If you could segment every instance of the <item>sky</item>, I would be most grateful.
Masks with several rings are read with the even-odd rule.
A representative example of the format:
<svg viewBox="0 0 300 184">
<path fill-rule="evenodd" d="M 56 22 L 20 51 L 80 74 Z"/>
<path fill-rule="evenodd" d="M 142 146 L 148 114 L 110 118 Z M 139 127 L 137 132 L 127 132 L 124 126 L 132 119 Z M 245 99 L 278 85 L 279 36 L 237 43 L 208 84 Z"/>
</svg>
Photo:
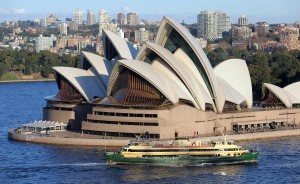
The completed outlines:
<svg viewBox="0 0 300 184">
<path fill-rule="evenodd" d="M 228 14 L 231 18 L 231 23 L 237 23 L 238 18 L 242 15 L 246 15 L 250 23 L 255 23 L 260 21 L 264 21 L 270 23 L 293 23 L 300 20 L 300 0 L 146 0 L 64 0 L 0 0 L 0 22 L 7 20 L 32 20 L 35 18 L 47 18 L 51 13 L 55 14 L 59 18 L 63 20 L 68 17 L 72 19 L 72 11 L 77 9 L 85 11 L 89 10 L 95 13 L 98 20 L 98 13 L 100 9 L 105 9 L 112 18 L 116 18 L 116 14 L 120 12 L 126 13 L 131 11 L 139 14 L 140 18 L 155 21 L 160 21 L 163 16 L 169 16 L 178 21 L 178 22 L 193 23 L 197 23 L 197 14 L 204 10 L 220 10 Z"/>
</svg>

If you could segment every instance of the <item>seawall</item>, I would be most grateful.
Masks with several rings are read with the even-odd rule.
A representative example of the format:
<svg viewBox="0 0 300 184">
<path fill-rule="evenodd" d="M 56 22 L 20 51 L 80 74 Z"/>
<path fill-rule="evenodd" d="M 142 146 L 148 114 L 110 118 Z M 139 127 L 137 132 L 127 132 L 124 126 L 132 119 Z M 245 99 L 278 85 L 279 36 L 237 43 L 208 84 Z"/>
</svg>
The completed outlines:
<svg viewBox="0 0 300 184">
<path fill-rule="evenodd" d="M 243 141 L 259 139 L 265 139 L 276 138 L 294 136 L 300 136 L 300 129 L 293 129 L 289 130 L 282 130 L 276 131 L 262 132 L 250 133 L 242 134 L 238 134 L 226 135 L 228 139 L 230 139 L 236 141 Z M 204 140 L 211 139 L 221 137 L 219 136 L 215 136 L 211 137 L 207 137 L 199 138 L 197 139 Z M 194 139 L 193 137 L 192 141 Z"/>
<path fill-rule="evenodd" d="M 54 137 L 40 136 L 36 134 L 23 134 L 15 133 L 9 130 L 8 134 L 8 138 L 12 140 L 13 140 L 36 143 L 45 144 L 69 145 L 84 146 L 123 146 L 128 144 L 130 140 L 131 139 L 100 139 L 80 138 L 70 138 Z"/>
<path fill-rule="evenodd" d="M 30 79 L 26 80 L 8 80 L 0 81 L 0 83 L 10 83 L 25 82 L 52 82 L 56 80 L 54 79 L 36 79 L 28 80 Z"/>
<path fill-rule="evenodd" d="M 41 136 L 37 134 L 24 134 L 16 133 L 10 129 L 8 132 L 8 138 L 12 140 L 44 144 L 68 145 L 85 146 L 115 146 L 120 147 L 126 145 L 130 142 L 130 139 L 120 139 L 116 138 L 112 139 L 98 138 L 79 138 L 53 137 Z M 294 129 L 290 130 L 285 130 L 264 132 L 241 134 L 228 135 L 227 138 L 236 141 L 244 141 L 258 139 L 263 139 L 276 138 L 294 136 L 300 136 L 300 129 Z M 191 138 L 191 141 L 200 140 L 204 140 L 215 139 L 221 136 L 212 136 L 214 137 L 209 137 Z M 171 143 L 173 141 L 168 139 L 167 142 Z"/>
</svg>

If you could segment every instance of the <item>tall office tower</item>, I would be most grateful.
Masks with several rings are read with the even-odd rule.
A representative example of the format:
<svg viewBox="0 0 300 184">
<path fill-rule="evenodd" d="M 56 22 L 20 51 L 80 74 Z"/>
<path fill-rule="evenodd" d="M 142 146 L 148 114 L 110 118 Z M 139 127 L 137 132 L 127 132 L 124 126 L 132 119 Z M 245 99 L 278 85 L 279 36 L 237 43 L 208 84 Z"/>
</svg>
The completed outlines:
<svg viewBox="0 0 300 184">
<path fill-rule="evenodd" d="M 124 13 L 118 13 L 117 16 L 117 23 L 120 25 L 126 25 L 127 23 L 127 21 L 126 17 Z"/>
<path fill-rule="evenodd" d="M 106 10 L 102 9 L 101 9 L 99 13 L 99 36 L 102 36 L 102 29 L 103 29 L 107 30 L 109 22 L 110 22 L 110 17 L 108 15 Z"/>
<path fill-rule="evenodd" d="M 77 22 L 79 24 L 77 25 L 82 25 L 83 24 L 82 11 L 77 9 L 78 10 L 73 11 L 73 21 Z"/>
<path fill-rule="evenodd" d="M 197 20 L 197 36 L 205 39 L 212 40 L 218 39 L 222 38 L 223 33 L 228 33 L 231 27 L 231 23 L 230 16 L 229 16 L 225 13 L 221 11 L 209 11 L 205 10 L 207 11 L 201 11 L 199 15 L 198 13 Z"/>
<path fill-rule="evenodd" d="M 91 12 L 88 10 L 87 13 L 87 24 L 88 26 L 96 24 L 96 18 L 95 13 Z"/>
<path fill-rule="evenodd" d="M 67 33 L 67 27 L 68 27 L 66 23 L 62 23 L 62 25 L 61 23 L 59 27 L 60 29 L 60 34 L 61 36 L 65 35 L 66 37 Z"/>
<path fill-rule="evenodd" d="M 127 24 L 129 25 L 133 25 L 134 26 L 139 24 L 139 17 L 137 13 L 129 12 L 127 15 Z"/>
<path fill-rule="evenodd" d="M 248 25 L 248 20 L 246 16 L 244 15 L 242 15 L 242 16 L 238 18 L 238 24 L 241 25 Z"/>
</svg>

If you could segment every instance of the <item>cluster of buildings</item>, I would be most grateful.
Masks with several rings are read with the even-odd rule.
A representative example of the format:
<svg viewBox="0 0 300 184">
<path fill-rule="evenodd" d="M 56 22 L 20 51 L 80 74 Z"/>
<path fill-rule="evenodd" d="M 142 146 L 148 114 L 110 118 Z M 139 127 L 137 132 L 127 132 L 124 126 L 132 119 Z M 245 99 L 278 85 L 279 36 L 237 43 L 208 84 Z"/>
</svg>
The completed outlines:
<svg viewBox="0 0 300 184">
<path fill-rule="evenodd" d="M 294 83 L 284 88 L 280 88 L 270 84 L 263 84 L 263 107 L 253 107 L 253 97 L 250 75 L 245 61 L 240 59 L 229 59 L 212 68 L 211 64 L 197 41 L 185 27 L 168 17 L 164 17 L 161 21 L 155 42 L 146 42 L 138 51 L 124 39 L 107 30 L 103 30 L 104 57 L 86 52 L 82 52 L 80 68 L 62 67 L 54 67 L 58 90 L 57 94 L 45 97 L 46 105 L 43 110 L 43 120 L 64 122 L 69 130 L 79 130 L 83 133 L 119 137 L 134 137 L 141 134 L 147 134 L 150 138 L 161 139 L 167 139 L 177 137 L 194 136 L 196 132 L 203 134 L 213 133 L 221 130 L 230 131 L 238 128 L 270 126 L 276 123 L 282 126 L 299 125 L 300 121 L 300 98 L 299 93 L 300 83 Z"/>
<path fill-rule="evenodd" d="M 140 48 L 142 44 L 148 41 L 153 42 L 157 33 L 146 29 L 146 25 L 157 27 L 159 23 L 156 22 L 140 21 L 138 13 L 130 12 L 126 14 L 122 13 L 118 13 L 115 18 L 110 17 L 105 9 L 101 9 L 98 14 L 98 20 L 94 12 L 87 10 L 86 13 L 81 10 L 74 10 L 72 14 L 72 18 L 67 18 L 61 21 L 56 15 L 52 14 L 48 18 L 36 19 L 33 21 L 35 25 L 27 28 L 20 28 L 17 21 L 12 22 L 13 28 L 13 34 L 9 37 L 5 37 L 3 41 L 2 46 L 17 48 L 21 49 L 20 45 L 28 44 L 33 49 L 39 52 L 41 50 L 49 50 L 61 54 L 69 53 L 74 54 L 79 54 L 82 49 L 91 50 L 89 51 L 97 52 L 102 55 L 104 54 L 102 37 L 103 30 L 107 30 L 116 34 L 134 43 L 136 48 Z M 210 11 L 206 10 L 200 12 L 197 16 L 197 28 L 194 30 L 190 29 L 190 31 L 196 38 L 202 48 L 207 47 L 207 41 L 214 41 L 219 40 L 226 36 L 231 38 L 231 46 L 236 47 L 245 48 L 255 46 L 257 49 L 271 52 L 276 48 L 286 48 L 287 50 L 300 49 L 299 32 L 300 22 L 290 25 L 278 25 L 277 27 L 271 26 L 266 22 L 258 22 L 255 24 L 249 24 L 248 19 L 244 14 L 238 18 L 238 24 L 232 24 L 230 16 L 224 12 L 220 11 Z M 42 35 L 46 29 L 55 29 L 59 31 L 59 34 L 54 34 L 50 36 L 40 36 L 36 37 L 36 35 Z M 96 35 L 93 31 L 93 35 L 82 36 L 76 33 L 84 33 L 90 31 L 94 24 L 100 32 Z M 24 31 L 30 35 L 35 35 L 35 38 L 19 37 L 16 35 Z M 271 36 L 267 40 L 259 37 L 267 38 L 268 33 L 277 35 L 278 39 L 274 40 Z M 219 47 L 217 44 L 212 44 L 207 48 L 212 49 Z M 7 26 L 11 23 L 6 22 Z"/>
<path fill-rule="evenodd" d="M 252 43 L 257 49 L 264 50 L 270 52 L 275 48 L 285 48 L 288 50 L 300 49 L 299 32 L 299 22 L 292 25 L 280 25 L 272 29 L 271 29 L 269 24 L 266 22 L 258 22 L 255 24 L 248 24 L 248 18 L 244 15 L 238 18 L 238 24 L 232 24 L 230 16 L 225 13 L 221 11 L 201 11 L 197 18 L 197 37 L 207 40 L 215 40 L 220 39 L 224 36 L 230 35 L 232 39 L 232 46 L 247 46 Z M 269 34 L 270 33 L 278 35 L 279 39 L 278 41 L 274 40 L 253 42 L 251 38 Z"/>
<path fill-rule="evenodd" d="M 25 32 L 28 33 L 28 37 L 34 41 L 30 43 L 31 47 L 30 49 L 35 50 L 38 52 L 42 50 L 49 50 L 49 51 L 61 54 L 79 54 L 82 49 L 84 49 L 103 54 L 102 33 L 103 30 L 107 30 L 129 40 L 134 43 L 136 48 L 140 47 L 140 45 L 149 40 L 154 40 L 154 33 L 150 32 L 143 27 L 146 23 L 141 22 L 138 13 L 130 12 L 125 15 L 124 13 L 118 13 L 116 19 L 111 18 L 106 10 L 102 9 L 99 12 L 99 18 L 97 19 L 95 13 L 88 10 L 85 14 L 82 10 L 74 10 L 72 14 L 72 18 L 67 18 L 64 20 L 60 20 L 56 15 L 52 14 L 48 18 L 36 19 L 33 20 L 34 25 L 27 28 L 19 27 L 17 20 L 11 24 L 7 21 L 4 25 L 13 27 L 13 34 L 4 38 L 2 46 L 22 49 L 18 43 L 27 43 L 27 38 L 15 36 L 19 33 Z M 98 25 L 99 35 L 93 35 L 81 36 L 77 33 L 84 33 L 90 31 L 92 25 Z M 49 37 L 42 34 L 49 29 L 53 29 L 58 30 L 59 34 L 53 34 Z M 132 29 L 126 29 L 125 25 L 132 27 Z M 145 22 L 148 24 L 154 24 L 151 22 Z M 136 26 L 140 26 L 136 29 L 134 27 Z M 36 35 L 34 36 L 30 37 L 30 35 Z M 86 19 L 83 17 L 86 15 Z"/>
</svg>

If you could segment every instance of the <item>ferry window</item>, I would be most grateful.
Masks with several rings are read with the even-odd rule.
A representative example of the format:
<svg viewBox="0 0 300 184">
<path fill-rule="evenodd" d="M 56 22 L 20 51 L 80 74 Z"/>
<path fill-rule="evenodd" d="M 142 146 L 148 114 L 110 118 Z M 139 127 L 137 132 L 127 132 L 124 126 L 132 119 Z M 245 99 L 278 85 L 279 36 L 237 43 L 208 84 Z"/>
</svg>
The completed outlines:
<svg viewBox="0 0 300 184">
<path fill-rule="evenodd" d="M 111 112 L 107 112 L 108 116 L 115 116 L 115 113 Z"/>
<path fill-rule="evenodd" d="M 126 113 L 116 113 L 116 116 L 127 117 L 129 115 Z"/>
</svg>

